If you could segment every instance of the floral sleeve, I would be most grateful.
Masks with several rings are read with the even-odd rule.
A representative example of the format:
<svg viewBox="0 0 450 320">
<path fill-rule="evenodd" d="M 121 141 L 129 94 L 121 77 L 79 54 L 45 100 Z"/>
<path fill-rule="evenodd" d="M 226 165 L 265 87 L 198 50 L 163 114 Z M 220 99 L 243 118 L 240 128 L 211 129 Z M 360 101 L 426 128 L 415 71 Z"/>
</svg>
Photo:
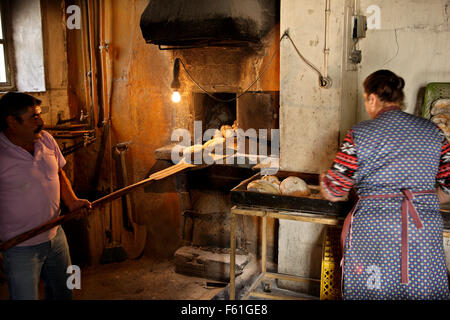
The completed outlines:
<svg viewBox="0 0 450 320">
<path fill-rule="evenodd" d="M 353 139 L 353 130 L 350 130 L 347 134 L 336 157 L 333 162 L 332 166 L 328 171 L 323 180 L 324 189 L 333 197 L 344 197 L 350 190 L 355 182 L 355 173 L 358 169 L 356 149 Z"/>
<path fill-rule="evenodd" d="M 443 140 L 442 138 L 442 143 L 440 163 L 438 173 L 436 178 L 439 185 L 446 194 L 450 194 L 450 144 L 442 131 Z"/>
</svg>

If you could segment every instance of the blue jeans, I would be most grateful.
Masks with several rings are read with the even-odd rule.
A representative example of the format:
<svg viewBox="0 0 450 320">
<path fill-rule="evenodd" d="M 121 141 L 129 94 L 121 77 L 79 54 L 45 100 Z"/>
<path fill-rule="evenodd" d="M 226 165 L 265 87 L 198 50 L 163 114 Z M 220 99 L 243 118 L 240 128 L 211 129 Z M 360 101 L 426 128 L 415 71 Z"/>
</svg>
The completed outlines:
<svg viewBox="0 0 450 320">
<path fill-rule="evenodd" d="M 3 252 L 4 267 L 7 278 L 10 295 L 10 299 L 15 300 L 39 300 L 39 285 L 41 274 L 43 278 L 45 286 L 45 299 L 72 299 L 72 290 L 68 289 L 66 282 L 70 274 L 67 274 L 67 269 L 71 262 L 69 250 L 65 234 L 62 228 L 58 227 L 57 235 L 51 240 L 34 246 L 15 246 Z"/>
</svg>

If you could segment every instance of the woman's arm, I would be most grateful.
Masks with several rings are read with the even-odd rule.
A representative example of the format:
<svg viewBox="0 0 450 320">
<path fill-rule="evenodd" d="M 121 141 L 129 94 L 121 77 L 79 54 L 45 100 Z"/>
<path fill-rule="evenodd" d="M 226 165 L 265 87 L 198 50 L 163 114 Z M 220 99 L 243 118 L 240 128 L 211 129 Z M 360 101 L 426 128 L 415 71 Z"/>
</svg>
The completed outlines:
<svg viewBox="0 0 450 320">
<path fill-rule="evenodd" d="M 321 192 L 322 196 L 326 199 L 333 202 L 340 201 L 348 201 L 348 194 L 355 182 L 354 177 L 355 174 L 358 169 L 358 161 L 356 151 L 356 147 L 353 138 L 353 131 L 351 128 L 344 139 L 339 151 L 336 156 L 331 167 L 327 172 L 320 174 L 319 181 L 320 179 Z"/>
<path fill-rule="evenodd" d="M 441 188 L 442 187 L 438 187 L 437 190 L 437 195 L 439 199 L 440 204 L 444 204 L 445 203 L 450 202 L 450 195 L 444 192 Z"/>
<path fill-rule="evenodd" d="M 328 193 L 325 186 L 324 181 L 326 174 L 327 173 L 321 173 L 319 178 L 320 182 L 320 191 L 322 196 L 327 200 L 332 202 L 343 201 L 347 201 L 348 199 L 348 193 L 345 195 L 341 197 L 335 197 Z"/>
</svg>

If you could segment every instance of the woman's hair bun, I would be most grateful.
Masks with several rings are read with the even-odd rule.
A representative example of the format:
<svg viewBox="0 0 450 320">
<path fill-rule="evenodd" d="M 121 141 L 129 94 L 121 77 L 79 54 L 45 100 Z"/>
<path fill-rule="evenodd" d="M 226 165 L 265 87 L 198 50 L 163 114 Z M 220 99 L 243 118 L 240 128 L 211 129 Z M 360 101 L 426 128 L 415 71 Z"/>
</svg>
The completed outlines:
<svg viewBox="0 0 450 320">
<path fill-rule="evenodd" d="M 367 94 L 376 94 L 382 101 L 389 102 L 398 102 L 402 103 L 404 98 L 403 90 L 405 83 L 404 79 L 398 76 L 390 70 L 378 70 L 367 77 L 364 82 L 364 89 Z"/>
<path fill-rule="evenodd" d="M 398 89 L 402 90 L 404 88 L 405 84 L 405 82 L 403 78 L 402 77 L 398 77 L 399 85 L 398 83 L 397 89 Z"/>
<path fill-rule="evenodd" d="M 393 90 L 397 89 L 400 90 L 404 88 L 405 83 L 403 79 L 404 78 L 399 77 L 395 75 L 391 75 L 393 76 L 388 79 L 388 82 Z"/>
</svg>

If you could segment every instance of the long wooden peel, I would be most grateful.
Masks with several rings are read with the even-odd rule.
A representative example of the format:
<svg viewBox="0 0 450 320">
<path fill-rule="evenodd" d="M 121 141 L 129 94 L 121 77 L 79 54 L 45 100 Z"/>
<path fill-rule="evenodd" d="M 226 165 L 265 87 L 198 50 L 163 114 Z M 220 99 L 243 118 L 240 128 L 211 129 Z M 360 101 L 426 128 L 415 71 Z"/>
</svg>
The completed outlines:
<svg viewBox="0 0 450 320">
<path fill-rule="evenodd" d="M 92 210 L 110 201 L 112 201 L 121 197 L 129 192 L 146 183 L 153 180 L 159 180 L 181 171 L 187 168 L 196 166 L 192 164 L 180 163 L 155 173 L 151 175 L 146 179 L 131 185 L 115 191 L 103 197 L 92 202 Z M 0 251 L 4 251 L 43 232 L 50 230 L 54 227 L 81 216 L 85 213 L 83 209 L 79 209 L 51 220 L 44 224 L 12 238 L 4 242 L 0 243 Z"/>
</svg>

